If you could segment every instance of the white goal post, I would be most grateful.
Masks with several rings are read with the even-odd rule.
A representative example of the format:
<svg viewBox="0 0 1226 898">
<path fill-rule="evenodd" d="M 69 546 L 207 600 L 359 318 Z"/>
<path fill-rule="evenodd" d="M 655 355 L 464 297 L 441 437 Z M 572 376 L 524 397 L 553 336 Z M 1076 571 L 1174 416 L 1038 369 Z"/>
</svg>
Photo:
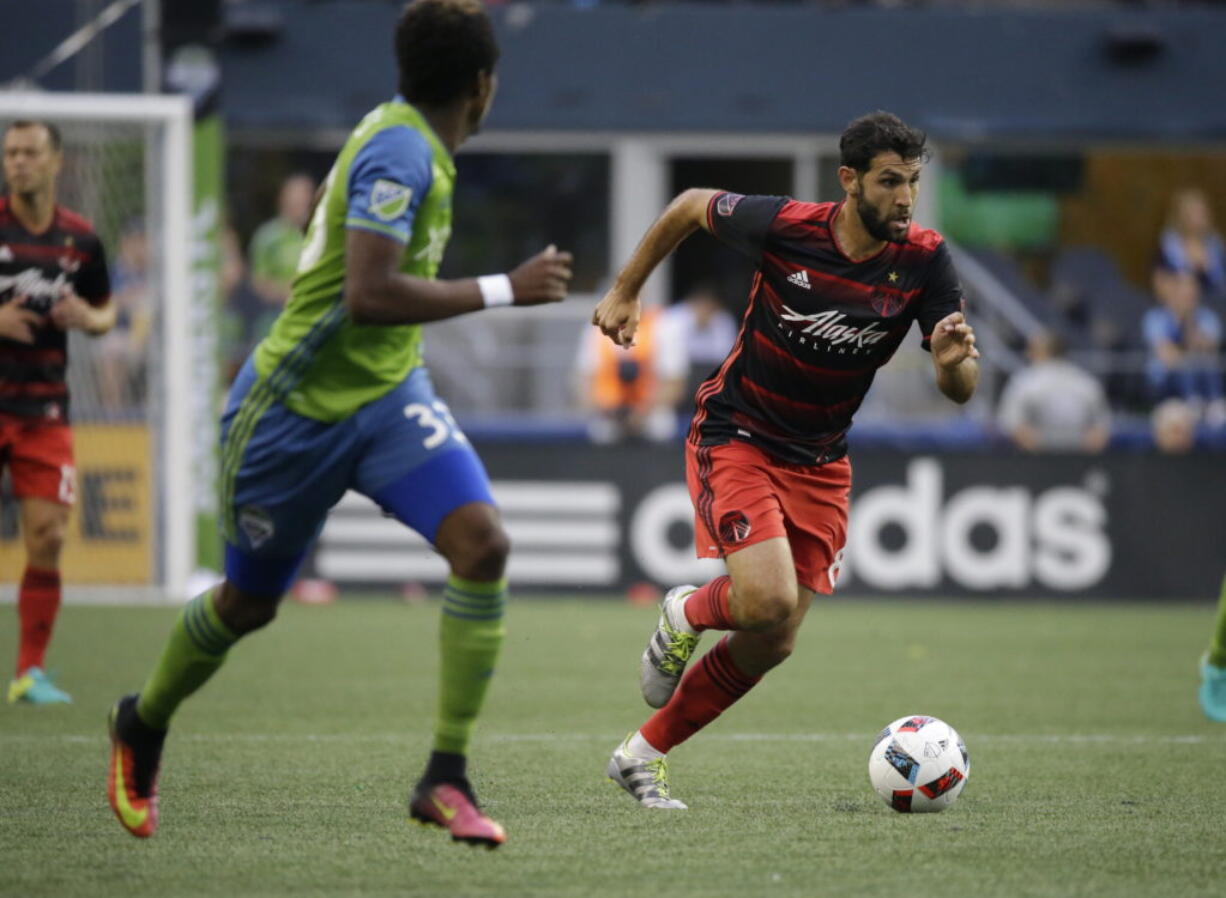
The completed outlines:
<svg viewBox="0 0 1226 898">
<path fill-rule="evenodd" d="M 47 120 L 63 131 L 65 167 L 60 179 L 59 202 L 90 219 L 103 240 L 115 290 L 130 287 L 121 306 L 122 332 L 95 341 L 72 334 L 69 358 L 70 410 L 77 440 L 78 501 L 66 546 L 63 573 L 67 601 L 180 601 L 186 596 L 196 557 L 195 471 L 201 452 L 213 452 L 214 446 L 197 446 L 198 418 L 212 403 L 196 401 L 199 391 L 215 391 L 212 383 L 193 383 L 193 367 L 202 348 L 193 335 L 192 107 L 189 98 L 177 96 L 0 91 L 0 126 L 22 119 Z M 0 531 L 0 552 L 8 594 L 21 568 L 9 563 L 22 552 L 9 510 L 7 531 Z"/>
</svg>

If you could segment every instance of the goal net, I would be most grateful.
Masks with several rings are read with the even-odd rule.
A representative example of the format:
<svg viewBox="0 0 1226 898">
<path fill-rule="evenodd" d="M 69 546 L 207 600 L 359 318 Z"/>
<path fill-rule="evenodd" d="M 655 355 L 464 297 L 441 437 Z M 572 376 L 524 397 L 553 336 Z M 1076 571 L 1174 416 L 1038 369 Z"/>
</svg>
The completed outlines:
<svg viewBox="0 0 1226 898">
<path fill-rule="evenodd" d="M 0 126 L 22 118 L 51 121 L 62 130 L 64 163 L 58 184 L 58 202 L 90 219 L 104 245 L 112 282 L 112 302 L 118 306 L 118 325 L 98 339 L 70 332 L 68 378 L 76 464 L 76 498 L 60 566 L 68 600 L 109 599 L 151 601 L 182 598 L 195 553 L 193 482 L 195 417 L 212 410 L 192 401 L 194 387 L 211 395 L 211 384 L 191 384 L 194 346 L 191 318 L 190 105 L 176 97 L 0 92 Z M 0 577 L 10 598 L 24 562 L 18 509 L 7 476 L 0 487 Z"/>
</svg>

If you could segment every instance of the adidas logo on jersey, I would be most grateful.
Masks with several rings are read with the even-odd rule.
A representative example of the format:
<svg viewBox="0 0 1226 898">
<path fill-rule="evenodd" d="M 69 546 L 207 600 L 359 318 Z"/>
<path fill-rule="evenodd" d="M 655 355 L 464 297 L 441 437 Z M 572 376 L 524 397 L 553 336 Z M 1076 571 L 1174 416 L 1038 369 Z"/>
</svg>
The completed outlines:
<svg viewBox="0 0 1226 898">
<path fill-rule="evenodd" d="M 0 245 L 0 262 L 10 262 L 14 260 L 14 255 L 10 247 L 6 244 L 4 245 Z"/>
<path fill-rule="evenodd" d="M 787 282 L 807 290 L 811 290 L 811 285 L 806 270 L 802 269 L 793 273 L 786 278 Z"/>
</svg>

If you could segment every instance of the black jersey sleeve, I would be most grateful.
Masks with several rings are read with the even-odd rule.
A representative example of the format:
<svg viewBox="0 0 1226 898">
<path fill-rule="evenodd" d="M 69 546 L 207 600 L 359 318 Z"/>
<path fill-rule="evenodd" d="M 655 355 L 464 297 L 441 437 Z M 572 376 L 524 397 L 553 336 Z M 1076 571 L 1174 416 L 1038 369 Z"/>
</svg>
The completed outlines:
<svg viewBox="0 0 1226 898">
<path fill-rule="evenodd" d="M 109 273 L 103 244 L 95 234 L 89 242 L 89 257 L 83 263 L 72 279 L 75 292 L 93 306 L 102 306 L 109 300 L 111 289 Z"/>
<path fill-rule="evenodd" d="M 964 294 L 953 265 L 951 255 L 946 244 L 942 241 L 934 250 L 928 264 L 928 270 L 920 300 L 920 305 L 916 316 L 920 326 L 923 347 L 928 350 L 931 336 L 936 325 L 949 314 L 962 310 Z"/>
<path fill-rule="evenodd" d="M 722 242 L 735 249 L 755 262 L 759 261 L 772 224 L 778 213 L 787 201 L 787 197 L 769 196 L 749 196 L 728 192 L 721 192 L 712 197 L 707 210 L 707 221 L 710 232 Z"/>
</svg>

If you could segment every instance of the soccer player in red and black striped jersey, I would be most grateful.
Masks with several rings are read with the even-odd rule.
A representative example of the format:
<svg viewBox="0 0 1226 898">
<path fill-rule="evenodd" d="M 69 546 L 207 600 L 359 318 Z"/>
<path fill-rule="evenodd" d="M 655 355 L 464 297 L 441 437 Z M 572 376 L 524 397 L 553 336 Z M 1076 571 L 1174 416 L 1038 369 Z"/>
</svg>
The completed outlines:
<svg viewBox="0 0 1226 898">
<path fill-rule="evenodd" d="M 697 390 L 697 407 L 686 445 L 687 480 L 694 505 L 698 555 L 724 558 L 729 573 L 704 585 L 676 587 L 665 596 L 660 622 L 641 660 L 641 684 L 647 704 L 660 709 L 614 751 L 607 774 L 646 807 L 685 808 L 668 791 L 665 754 L 727 709 L 788 655 L 814 594 L 833 591 L 845 543 L 851 467 L 846 455 L 846 432 L 875 375 L 918 321 L 924 346 L 931 351 L 940 390 L 956 403 L 967 402 L 979 381 L 974 333 L 963 317 L 961 290 L 942 236 L 912 222 L 925 148 L 925 135 L 889 113 L 877 112 L 852 121 L 840 139 L 842 202 L 821 204 L 695 188 L 682 193 L 654 223 L 596 310 L 592 320 L 614 343 L 631 343 L 640 312 L 638 293 L 649 274 L 687 236 L 701 227 L 757 264 L 740 336 L 722 366 Z M 703 630 L 731 631 L 681 677 Z"/>
<path fill-rule="evenodd" d="M 3 170 L 8 193 L 0 199 L 0 468 L 8 466 L 14 494 L 21 504 L 21 526 L 28 560 L 17 595 L 20 635 L 15 677 L 6 694 L 10 703 L 46 704 L 70 701 L 69 696 L 51 683 L 44 670 L 44 658 L 61 600 L 59 557 L 75 492 L 75 476 L 66 384 L 67 330 L 76 328 L 97 336 L 113 327 L 116 312 L 109 300 L 109 278 L 102 245 L 87 220 L 56 203 L 56 181 L 63 162 L 59 129 L 47 122 L 15 121 L 5 129 L 3 141 Z"/>
</svg>

